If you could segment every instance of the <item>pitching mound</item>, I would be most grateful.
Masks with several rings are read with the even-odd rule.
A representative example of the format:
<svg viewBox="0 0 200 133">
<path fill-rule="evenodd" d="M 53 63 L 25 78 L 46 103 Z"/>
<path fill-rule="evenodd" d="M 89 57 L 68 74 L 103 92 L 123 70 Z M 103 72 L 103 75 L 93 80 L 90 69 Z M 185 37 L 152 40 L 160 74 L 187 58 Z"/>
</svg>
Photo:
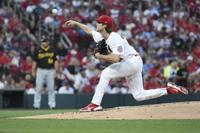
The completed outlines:
<svg viewBox="0 0 200 133">
<path fill-rule="evenodd" d="M 69 112 L 58 114 L 42 115 L 36 116 L 20 117 L 23 119 L 99 119 L 97 120 L 104 119 L 116 119 L 120 120 L 137 119 L 200 119 L 200 102 L 179 102 L 177 103 L 159 104 L 153 105 L 135 106 L 127 107 L 123 107 L 108 109 L 103 110 L 105 111 L 91 112 L 86 112 L 82 113 L 78 112 Z"/>
</svg>

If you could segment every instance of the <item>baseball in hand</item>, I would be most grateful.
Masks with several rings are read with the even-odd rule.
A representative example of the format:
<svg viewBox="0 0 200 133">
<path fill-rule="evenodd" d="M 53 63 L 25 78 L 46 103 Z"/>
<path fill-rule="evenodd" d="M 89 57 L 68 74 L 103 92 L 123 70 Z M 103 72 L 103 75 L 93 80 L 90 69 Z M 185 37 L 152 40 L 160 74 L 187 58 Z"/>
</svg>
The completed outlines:
<svg viewBox="0 0 200 133">
<path fill-rule="evenodd" d="M 58 12 L 58 10 L 54 8 L 53 10 L 52 8 L 52 13 L 56 15 Z"/>
</svg>

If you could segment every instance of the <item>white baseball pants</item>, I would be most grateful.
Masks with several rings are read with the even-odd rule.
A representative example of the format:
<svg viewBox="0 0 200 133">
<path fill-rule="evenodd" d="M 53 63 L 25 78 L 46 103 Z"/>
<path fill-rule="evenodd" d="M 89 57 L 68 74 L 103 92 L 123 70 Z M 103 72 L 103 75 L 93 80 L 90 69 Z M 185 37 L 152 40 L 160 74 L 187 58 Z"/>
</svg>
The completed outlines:
<svg viewBox="0 0 200 133">
<path fill-rule="evenodd" d="M 130 55 L 127 59 L 120 61 L 122 62 L 115 63 L 104 69 L 101 74 L 100 80 L 96 88 L 96 90 L 92 100 L 92 103 L 99 105 L 100 105 L 106 88 L 107 88 L 108 85 L 110 80 L 115 78 L 126 77 L 128 83 L 129 89 L 131 89 L 132 94 L 134 98 L 138 101 L 141 101 L 156 98 L 165 95 L 167 95 L 167 91 L 166 88 L 161 88 L 149 90 L 144 90 L 143 85 L 142 72 L 143 64 L 142 60 L 140 56 Z"/>
</svg>

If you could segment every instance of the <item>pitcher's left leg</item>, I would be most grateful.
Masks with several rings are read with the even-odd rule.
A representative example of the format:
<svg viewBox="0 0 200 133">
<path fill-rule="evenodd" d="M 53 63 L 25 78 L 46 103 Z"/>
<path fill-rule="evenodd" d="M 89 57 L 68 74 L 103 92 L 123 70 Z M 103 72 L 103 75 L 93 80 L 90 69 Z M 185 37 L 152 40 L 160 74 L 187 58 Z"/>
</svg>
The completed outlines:
<svg viewBox="0 0 200 133">
<path fill-rule="evenodd" d="M 161 96 L 166 95 L 168 94 L 166 88 L 160 88 L 148 90 L 144 90 L 143 86 L 142 73 L 137 73 L 135 74 L 127 77 L 127 78 L 129 89 L 131 89 L 132 94 L 134 98 L 138 101 L 140 101 L 156 98 Z"/>
</svg>

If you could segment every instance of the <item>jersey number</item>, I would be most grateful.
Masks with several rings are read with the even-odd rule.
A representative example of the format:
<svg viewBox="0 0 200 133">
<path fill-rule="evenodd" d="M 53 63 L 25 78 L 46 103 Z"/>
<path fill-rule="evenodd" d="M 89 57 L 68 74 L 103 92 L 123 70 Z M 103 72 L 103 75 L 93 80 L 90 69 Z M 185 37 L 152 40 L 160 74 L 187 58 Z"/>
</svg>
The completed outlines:
<svg viewBox="0 0 200 133">
<path fill-rule="evenodd" d="M 52 64 L 53 63 L 53 59 L 49 58 L 48 60 L 48 64 Z"/>
</svg>

